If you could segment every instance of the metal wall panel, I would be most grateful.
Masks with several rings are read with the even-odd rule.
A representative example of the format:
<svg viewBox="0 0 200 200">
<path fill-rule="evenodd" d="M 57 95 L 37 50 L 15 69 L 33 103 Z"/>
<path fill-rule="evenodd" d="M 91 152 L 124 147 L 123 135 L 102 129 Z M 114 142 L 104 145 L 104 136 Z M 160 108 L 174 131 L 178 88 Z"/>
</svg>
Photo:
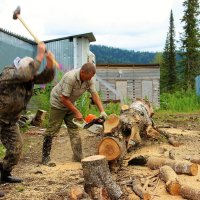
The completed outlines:
<svg viewBox="0 0 200 200">
<path fill-rule="evenodd" d="M 55 57 L 57 61 L 61 66 L 63 71 L 68 71 L 74 68 L 74 57 L 73 46 L 73 42 L 68 39 L 63 40 L 55 41 L 54 41 L 46 43 L 48 50 L 52 51 L 55 56 Z"/>
<path fill-rule="evenodd" d="M 23 57 L 28 56 L 33 57 L 36 55 L 36 51 L 35 46 L 27 42 L 21 40 L 13 36 L 0 31 L 0 72 L 1 72 L 4 66 L 12 64 L 14 59 L 17 57 Z"/>
</svg>

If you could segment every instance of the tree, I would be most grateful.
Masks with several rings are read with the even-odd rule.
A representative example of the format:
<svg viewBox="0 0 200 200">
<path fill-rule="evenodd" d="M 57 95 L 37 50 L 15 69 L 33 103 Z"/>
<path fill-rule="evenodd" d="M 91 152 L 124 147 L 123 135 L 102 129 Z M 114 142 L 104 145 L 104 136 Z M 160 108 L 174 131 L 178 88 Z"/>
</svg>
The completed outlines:
<svg viewBox="0 0 200 200">
<path fill-rule="evenodd" d="M 183 31 L 183 32 L 181 36 L 181 48 L 180 50 L 182 59 L 181 60 L 181 65 L 183 68 L 183 72 L 184 82 L 183 82 L 185 89 L 189 89 L 192 88 L 192 90 L 195 86 L 195 78 L 200 72 L 200 54 L 199 49 L 200 45 L 199 36 L 199 21 L 198 17 L 200 12 L 199 11 L 199 0 L 185 0 L 183 3 L 184 8 L 185 6 L 184 15 L 181 21 L 183 24 L 184 22 Z"/>
<path fill-rule="evenodd" d="M 163 54 L 163 62 L 161 68 L 161 86 L 164 92 L 165 91 L 172 91 L 175 89 L 177 81 L 176 62 L 176 55 L 175 36 L 175 31 L 173 14 L 172 9 L 170 15 L 170 20 L 169 31 L 167 34 L 165 46 Z"/>
</svg>

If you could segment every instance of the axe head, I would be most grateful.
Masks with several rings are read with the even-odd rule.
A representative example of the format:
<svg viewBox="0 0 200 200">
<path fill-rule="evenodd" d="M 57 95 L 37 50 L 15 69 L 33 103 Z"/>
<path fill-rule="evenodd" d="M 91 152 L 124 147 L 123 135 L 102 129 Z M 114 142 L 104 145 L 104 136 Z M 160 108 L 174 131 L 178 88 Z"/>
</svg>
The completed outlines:
<svg viewBox="0 0 200 200">
<path fill-rule="evenodd" d="M 20 16 L 20 14 L 21 9 L 19 5 L 15 10 L 13 14 L 13 18 L 15 21 L 18 17 L 19 14 Z"/>
</svg>

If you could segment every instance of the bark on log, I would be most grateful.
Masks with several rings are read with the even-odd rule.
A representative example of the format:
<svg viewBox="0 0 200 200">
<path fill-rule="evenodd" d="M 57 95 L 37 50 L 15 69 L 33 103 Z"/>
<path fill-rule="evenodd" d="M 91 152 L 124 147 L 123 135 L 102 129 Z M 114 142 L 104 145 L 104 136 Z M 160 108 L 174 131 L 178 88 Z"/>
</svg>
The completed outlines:
<svg viewBox="0 0 200 200">
<path fill-rule="evenodd" d="M 149 200 L 151 199 L 151 195 L 145 191 L 144 190 L 142 187 L 141 183 L 138 177 L 133 177 L 132 188 L 135 193 L 141 198 L 145 200 Z"/>
<path fill-rule="evenodd" d="M 43 110 L 38 110 L 36 114 L 31 123 L 32 125 L 37 126 L 41 126 L 45 118 L 47 111 Z"/>
<path fill-rule="evenodd" d="M 159 174 L 161 179 L 166 183 L 166 190 L 172 195 L 179 195 L 180 193 L 180 184 L 178 180 L 177 176 L 174 170 L 169 166 L 165 166 L 167 165 L 160 167 L 160 174 Z"/>
<path fill-rule="evenodd" d="M 168 165 L 168 166 L 172 167 L 173 170 L 178 174 L 185 174 L 194 176 L 198 174 L 198 165 L 194 163 L 191 163 L 187 161 L 179 161 L 173 160 L 166 158 L 153 157 L 149 157 L 147 162 L 147 166 L 151 169 L 158 169 L 164 165 Z"/>
<path fill-rule="evenodd" d="M 112 114 L 108 116 L 104 123 L 104 132 L 102 133 L 106 134 L 111 133 L 119 126 L 119 117 L 117 115 L 113 114 Z"/>
<path fill-rule="evenodd" d="M 168 140 L 169 144 L 173 145 L 174 147 L 178 147 L 183 144 L 184 143 L 182 143 L 178 141 L 173 137 L 169 137 Z"/>
<path fill-rule="evenodd" d="M 180 189 L 180 195 L 184 198 L 192 200 L 199 200 L 200 198 L 200 188 L 196 188 L 191 186 L 183 185 L 182 185 Z"/>
<path fill-rule="evenodd" d="M 108 164 L 106 159 L 105 156 L 101 155 L 94 155 L 96 156 L 92 156 L 82 159 L 81 162 L 83 169 L 83 174 L 85 182 L 84 187 L 85 190 L 89 195 L 92 199 L 109 199 L 113 200 L 118 199 L 122 194 L 122 192 L 119 186 L 112 180 L 112 176 L 109 170 Z"/>
<path fill-rule="evenodd" d="M 185 159 L 188 160 L 193 163 L 199 164 L 200 166 L 200 157 L 198 156 L 190 156 Z"/>
</svg>

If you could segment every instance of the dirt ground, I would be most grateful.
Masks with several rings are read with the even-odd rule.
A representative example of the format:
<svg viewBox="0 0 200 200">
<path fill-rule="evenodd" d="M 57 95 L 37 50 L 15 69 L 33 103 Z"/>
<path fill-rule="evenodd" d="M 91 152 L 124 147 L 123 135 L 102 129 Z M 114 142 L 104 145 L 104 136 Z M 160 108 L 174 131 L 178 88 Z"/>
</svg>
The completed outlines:
<svg viewBox="0 0 200 200">
<path fill-rule="evenodd" d="M 83 188 L 84 182 L 81 163 L 76 162 L 72 162 L 72 152 L 69 139 L 66 128 L 62 127 L 59 133 L 53 142 L 51 158 L 51 164 L 47 166 L 40 164 L 41 158 L 41 153 L 43 136 L 42 135 L 45 130 L 40 128 L 31 127 L 27 132 L 23 134 L 24 144 L 23 154 L 19 163 L 13 171 L 13 174 L 24 179 L 23 183 L 17 184 L 1 184 L 0 189 L 5 191 L 5 197 L 0 199 L 13 200 L 69 200 L 69 192 L 72 187 L 77 185 Z M 112 173 L 113 180 L 115 180 L 120 186 L 123 192 L 123 194 L 120 199 L 126 200 L 139 199 L 132 191 L 130 185 L 126 184 L 134 174 L 144 178 L 156 173 L 156 170 L 151 170 L 145 166 L 127 165 L 127 161 L 131 156 L 144 154 L 153 155 L 161 157 L 169 157 L 172 159 L 178 159 L 185 160 L 189 156 L 200 156 L 200 128 L 199 124 L 200 114 L 195 114 L 193 115 L 186 115 L 168 116 L 163 120 L 155 117 L 155 121 L 156 125 L 162 127 L 161 129 L 167 131 L 183 144 L 179 147 L 175 147 L 162 140 L 157 140 L 153 141 L 147 140 L 137 149 L 131 152 L 125 156 L 122 168 L 116 173 Z M 180 196 L 172 196 L 166 192 L 165 185 L 160 179 L 155 177 L 151 187 L 147 187 L 147 191 L 151 194 L 153 200 L 179 200 L 184 199 Z M 83 144 L 84 157 L 95 155 L 100 138 L 82 129 L 81 133 Z M 190 184 L 196 187 L 200 187 L 200 171 L 197 176 L 178 175 L 179 181 L 182 183 Z M 88 199 L 90 198 L 84 197 L 80 199 Z"/>
</svg>

